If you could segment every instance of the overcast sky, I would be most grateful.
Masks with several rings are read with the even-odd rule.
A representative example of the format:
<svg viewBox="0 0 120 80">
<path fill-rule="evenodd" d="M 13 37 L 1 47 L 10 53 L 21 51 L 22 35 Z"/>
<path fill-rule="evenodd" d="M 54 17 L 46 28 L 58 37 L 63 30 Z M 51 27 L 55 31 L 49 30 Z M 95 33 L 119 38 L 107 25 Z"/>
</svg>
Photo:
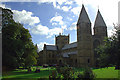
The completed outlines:
<svg viewBox="0 0 120 80">
<path fill-rule="evenodd" d="M 14 20 L 23 24 L 26 29 L 29 29 L 30 33 L 32 37 L 32 42 L 33 40 L 34 44 L 38 44 L 39 49 L 41 50 L 43 47 L 43 45 L 44 43 L 49 44 L 55 44 L 55 35 L 57 35 L 62 32 L 65 36 L 66 35 L 70 34 L 70 43 L 78 41 L 77 40 L 76 23 L 78 19 L 78 17 L 80 13 L 82 4 L 84 4 L 86 10 L 88 14 L 92 24 L 92 28 L 94 25 L 94 23 L 97 13 L 99 7 L 99 9 L 107 26 L 108 34 L 110 36 L 112 35 L 113 23 L 117 24 L 118 22 L 118 1 L 120 0 L 34 0 L 34 3 L 33 0 L 1 0 L 0 6 L 4 8 L 8 8 L 12 10 L 14 14 Z M 92 30 L 93 32 L 93 29 Z"/>
</svg>

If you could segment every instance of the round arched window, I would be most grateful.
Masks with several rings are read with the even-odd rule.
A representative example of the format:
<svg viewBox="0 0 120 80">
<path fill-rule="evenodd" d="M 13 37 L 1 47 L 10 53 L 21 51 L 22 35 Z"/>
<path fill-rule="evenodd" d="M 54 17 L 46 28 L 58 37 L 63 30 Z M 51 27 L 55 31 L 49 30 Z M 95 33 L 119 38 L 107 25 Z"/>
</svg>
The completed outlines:
<svg viewBox="0 0 120 80">
<path fill-rule="evenodd" d="M 100 41 L 96 39 L 93 44 L 94 48 L 94 49 L 98 47 L 100 45 Z"/>
</svg>

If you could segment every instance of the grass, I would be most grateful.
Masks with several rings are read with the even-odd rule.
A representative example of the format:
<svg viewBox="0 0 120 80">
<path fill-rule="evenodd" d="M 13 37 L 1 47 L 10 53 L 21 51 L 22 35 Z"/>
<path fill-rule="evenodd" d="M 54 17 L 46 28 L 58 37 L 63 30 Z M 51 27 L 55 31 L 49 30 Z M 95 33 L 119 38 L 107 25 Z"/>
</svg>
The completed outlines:
<svg viewBox="0 0 120 80">
<path fill-rule="evenodd" d="M 20 80 L 18 79 L 27 80 L 25 79 L 32 80 L 37 80 L 37 78 L 44 78 L 48 79 L 49 78 L 49 74 L 51 74 L 52 70 L 55 70 L 55 68 L 47 67 L 49 68 L 43 68 L 39 66 L 40 70 L 40 73 L 36 73 L 34 72 L 36 67 L 34 67 L 32 68 L 32 72 L 28 73 L 26 69 L 17 69 L 13 71 L 4 72 L 2 77 L 3 79 L 7 79 L 7 80 L 11 78 L 16 78 L 13 80 Z M 107 68 L 93 69 L 94 74 L 95 72 L 96 78 L 118 78 L 118 74 L 120 71 L 119 70 L 115 70 L 115 67 L 109 67 Z M 74 71 L 79 72 L 83 72 L 84 69 L 78 68 L 74 68 Z"/>
<path fill-rule="evenodd" d="M 32 69 L 32 72 L 28 73 L 27 70 L 28 69 L 17 69 L 13 71 L 5 72 L 3 72 L 3 74 L 2 78 L 4 79 L 5 78 L 16 78 L 16 80 L 18 80 L 18 78 L 23 80 L 25 77 L 25 80 L 26 80 L 27 77 L 29 79 L 32 78 L 31 80 L 37 80 L 37 78 L 49 78 L 49 74 L 51 74 L 52 70 L 55 70 L 55 68 L 47 67 L 49 68 L 41 68 L 40 66 L 40 73 L 36 73 L 33 71 L 35 71 L 34 67 L 35 68 L 34 66 Z"/>
<path fill-rule="evenodd" d="M 93 69 L 94 74 L 95 72 L 96 78 L 118 78 L 120 70 L 119 72 L 119 70 L 115 70 L 115 67 L 110 67 L 106 68 L 102 68 L 98 69 Z"/>
</svg>

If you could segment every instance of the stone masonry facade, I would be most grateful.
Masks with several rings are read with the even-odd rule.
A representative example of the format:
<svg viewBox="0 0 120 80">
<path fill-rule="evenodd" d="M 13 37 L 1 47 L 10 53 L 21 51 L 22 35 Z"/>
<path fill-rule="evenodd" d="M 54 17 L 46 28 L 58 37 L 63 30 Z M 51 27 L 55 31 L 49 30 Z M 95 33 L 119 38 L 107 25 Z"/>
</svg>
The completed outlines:
<svg viewBox="0 0 120 80">
<path fill-rule="evenodd" d="M 70 66 L 79 67 L 83 67 L 88 66 L 93 67 L 97 66 L 97 62 L 96 61 L 97 55 L 95 49 L 96 48 L 100 45 L 103 45 L 104 43 L 104 38 L 107 37 L 107 27 L 99 10 L 98 10 L 96 18 L 94 24 L 94 29 L 93 27 L 94 32 L 93 36 L 92 34 L 91 23 L 88 15 L 85 9 L 84 5 L 82 5 L 82 8 L 79 16 L 78 21 L 76 25 L 77 29 L 77 42 L 71 43 L 69 43 L 69 34 L 67 35 L 63 35 L 59 34 L 58 36 L 55 36 L 55 45 L 48 45 L 44 44 L 44 47 L 42 51 L 40 51 L 39 56 L 39 64 L 56 64 L 60 64 L 64 63 L 70 65 Z"/>
</svg>

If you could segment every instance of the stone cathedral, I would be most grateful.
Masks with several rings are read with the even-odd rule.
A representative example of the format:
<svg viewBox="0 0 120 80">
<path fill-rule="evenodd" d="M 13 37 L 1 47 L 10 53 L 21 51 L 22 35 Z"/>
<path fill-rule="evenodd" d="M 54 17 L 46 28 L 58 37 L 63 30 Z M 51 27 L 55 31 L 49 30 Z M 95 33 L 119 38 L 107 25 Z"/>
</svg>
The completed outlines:
<svg viewBox="0 0 120 80">
<path fill-rule="evenodd" d="M 97 56 L 95 50 L 96 47 L 97 49 L 97 46 L 104 44 L 104 38 L 107 37 L 107 27 L 99 10 L 98 10 L 96 18 L 94 24 L 94 29 L 93 27 L 94 33 L 94 35 L 92 35 L 91 22 L 87 13 L 83 4 L 82 7 L 76 26 L 77 28 L 77 42 L 71 43 L 69 43 L 69 33 L 68 35 L 64 35 L 60 34 L 57 36 L 55 36 L 55 45 L 48 45 L 44 44 L 44 47 L 42 51 L 40 51 L 39 56 L 40 56 L 39 59 L 40 59 L 39 64 L 57 64 L 61 63 L 59 64 L 65 63 L 71 66 L 78 67 L 83 67 L 88 66 L 93 67 L 97 66 L 96 58 Z"/>
</svg>

